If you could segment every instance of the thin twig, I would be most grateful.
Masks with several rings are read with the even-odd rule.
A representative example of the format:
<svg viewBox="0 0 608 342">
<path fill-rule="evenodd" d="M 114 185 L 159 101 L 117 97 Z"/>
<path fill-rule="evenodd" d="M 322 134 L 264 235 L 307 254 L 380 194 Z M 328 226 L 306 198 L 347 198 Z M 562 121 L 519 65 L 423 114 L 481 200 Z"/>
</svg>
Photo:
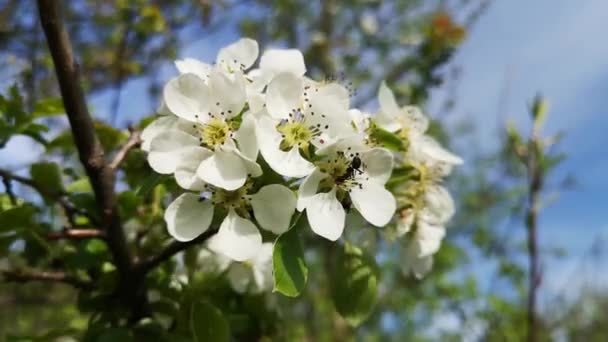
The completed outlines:
<svg viewBox="0 0 608 342">
<path fill-rule="evenodd" d="M 22 283 L 35 281 L 48 282 L 63 283 L 71 285 L 76 288 L 86 290 L 94 289 L 94 285 L 90 282 L 86 281 L 74 276 L 68 274 L 62 271 L 29 270 L 2 270 L 1 273 L 5 282 L 15 282 Z"/>
<path fill-rule="evenodd" d="M 60 231 L 53 232 L 47 233 L 47 239 L 52 241 L 53 240 L 69 239 L 73 240 L 88 239 L 94 238 L 103 239 L 105 238 L 105 233 L 99 229 L 91 228 L 73 228 L 71 229 L 64 229 Z"/>
<path fill-rule="evenodd" d="M 17 205 L 17 199 L 13 191 L 12 186 L 11 179 L 6 177 L 2 177 L 2 181 L 5 188 L 5 191 L 9 198 L 12 205 Z"/>
<path fill-rule="evenodd" d="M 35 190 L 43 197 L 55 200 L 63 209 L 71 224 L 73 220 L 73 216 L 77 214 L 88 218 L 91 223 L 96 224 L 98 223 L 96 218 L 89 213 L 74 206 L 67 197 L 68 193 L 61 191 L 57 192 L 51 191 L 37 183 L 32 179 L 18 175 L 4 169 L 0 169 L 0 177 L 2 177 L 4 182 L 10 184 L 10 181 L 15 181 L 25 185 Z M 10 185 L 7 189 L 7 192 L 10 191 Z"/>
<path fill-rule="evenodd" d="M 112 170 L 116 170 L 120 165 L 127 155 L 130 150 L 136 147 L 141 144 L 141 132 L 130 128 L 130 135 L 127 141 L 119 150 L 114 157 L 112 161 L 109 166 Z"/>
<path fill-rule="evenodd" d="M 218 232 L 218 228 L 213 228 L 208 230 L 196 238 L 190 241 L 186 242 L 173 241 L 158 254 L 152 257 L 137 264 L 137 269 L 141 274 L 145 274 L 173 256 L 180 252 L 185 250 L 191 246 L 205 242 L 207 240 Z"/>
<path fill-rule="evenodd" d="M 528 157 L 526 165 L 528 173 L 529 182 L 528 205 L 526 216 L 527 242 L 529 265 L 529 284 L 527 306 L 527 319 L 528 329 L 527 342 L 534 342 L 538 341 L 537 310 L 537 298 L 538 288 L 541 282 L 541 275 L 538 252 L 537 231 L 537 225 L 541 191 L 543 182 L 543 172 L 539 164 L 540 152 L 536 147 L 539 141 L 537 131 L 534 129 L 529 142 Z"/>
</svg>

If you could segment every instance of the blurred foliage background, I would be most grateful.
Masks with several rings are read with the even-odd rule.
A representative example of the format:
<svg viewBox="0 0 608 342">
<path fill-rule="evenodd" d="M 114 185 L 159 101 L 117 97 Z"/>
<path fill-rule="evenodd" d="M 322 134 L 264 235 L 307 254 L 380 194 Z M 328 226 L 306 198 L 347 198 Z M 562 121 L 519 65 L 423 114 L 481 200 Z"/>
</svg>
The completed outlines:
<svg viewBox="0 0 608 342">
<path fill-rule="evenodd" d="M 530 173 L 521 151 L 532 151 L 533 139 L 513 129 L 502 129 L 502 145 L 492 152 L 470 149 L 465 155 L 468 164 L 451 177 L 449 186 L 459 207 L 430 274 L 420 281 L 400 273 L 398 248 L 379 237 L 381 233 L 349 229 L 346 237 L 376 257 L 381 276 L 379 301 L 372 316 L 362 325 L 354 329 L 336 314 L 330 298 L 330 271 L 331 249 L 318 239 L 307 239 L 310 280 L 303 296 L 293 299 L 274 294 L 266 296 L 244 296 L 231 292 L 224 281 L 199 263 L 197 246 L 188 250 L 178 262 L 166 262 L 147 278 L 148 287 L 160 299 L 153 304 L 157 320 L 140 326 L 135 333 L 95 331 L 94 322 L 120 316 L 121 305 L 104 296 L 104 287 L 111 288 L 114 275 L 107 248 L 99 239 L 48 239 L 67 225 L 85 227 L 96 219 L 71 210 L 60 197 L 84 209 L 93 206 L 91 189 L 79 163 L 63 114 L 53 67 L 33 1 L 0 0 L 0 69 L 3 75 L 0 109 L 0 149 L 14 136 L 25 135 L 45 148 L 44 160 L 11 171 L 0 167 L 3 185 L 0 197 L 0 269 L 67 269 L 70 274 L 86 274 L 103 287 L 97 291 L 79 291 L 69 284 L 25 282 L 7 273 L 0 285 L 0 337 L 9 340 L 54 340 L 56 336 L 68 335 L 93 340 L 163 339 L 160 329 L 170 317 L 181 317 L 179 302 L 192 298 L 205 298 L 224 310 L 236 341 L 284 340 L 289 341 L 458 341 L 462 340 L 517 341 L 526 339 L 528 270 L 525 234 L 509 234 L 515 229 L 525 232 Z M 310 75 L 317 78 L 336 78 L 352 85 L 354 104 L 365 107 L 374 102 L 379 82 L 384 79 L 396 92 L 399 103 L 426 106 L 435 87 L 447 89 L 458 80 L 459 68 L 449 63 L 472 27 L 491 2 L 482 0 L 334 0 L 314 1 L 294 0 L 100 1 L 78 0 L 64 3 L 65 20 L 81 69 L 87 96 L 104 94 L 110 115 L 96 120 L 96 128 L 106 151 L 116 151 L 128 138 L 125 122 L 142 127 L 153 116 L 165 78 L 160 71 L 169 67 L 181 50 L 203 37 L 213 37 L 229 31 L 258 40 L 261 47 L 276 46 L 296 47 L 304 52 Z M 168 181 L 139 196 L 146 175 L 151 173 L 142 151 L 134 150 L 120 168 L 119 207 L 130 243 L 140 256 L 152 255 L 168 238 L 162 218 L 163 196 L 178 189 Z M 538 340 L 608 341 L 608 301 L 604 292 L 582 291 L 575 300 L 558 299 L 538 310 Z M 440 113 L 433 113 L 432 133 L 444 143 L 473 141 L 475 122 L 463 122 L 448 127 L 443 120 L 458 99 L 447 94 Z M 125 84 L 135 81 L 146 87 L 147 99 L 140 99 L 142 119 L 120 117 L 122 102 L 132 100 L 123 92 Z M 543 178 L 548 180 L 564 156 L 554 147 L 536 152 Z M 5 174 L 10 171 L 32 180 L 44 191 L 36 191 Z M 542 249 L 541 258 L 559 258 L 564 252 L 558 245 Z M 482 273 L 475 269 L 475 260 L 482 258 L 488 265 Z M 178 286 L 176 279 L 186 276 L 191 280 L 186 288 Z M 174 329 L 182 329 L 179 319 Z"/>
</svg>

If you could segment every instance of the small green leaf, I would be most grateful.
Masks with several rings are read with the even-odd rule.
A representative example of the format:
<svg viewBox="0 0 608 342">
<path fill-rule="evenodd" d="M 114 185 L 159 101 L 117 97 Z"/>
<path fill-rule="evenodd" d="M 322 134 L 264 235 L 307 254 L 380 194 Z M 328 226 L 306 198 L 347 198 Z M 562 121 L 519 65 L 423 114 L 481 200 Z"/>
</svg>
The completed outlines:
<svg viewBox="0 0 608 342">
<path fill-rule="evenodd" d="M 403 141 L 399 136 L 393 133 L 378 127 L 374 127 L 371 134 L 372 139 L 376 140 L 384 147 L 390 150 L 397 151 L 404 150 L 404 146 Z"/>
<path fill-rule="evenodd" d="M 273 253 L 273 263 L 274 291 L 279 292 L 288 297 L 298 297 L 305 286 L 307 281 L 308 269 L 304 259 L 304 255 L 302 245 L 298 233 L 298 226 L 306 223 L 306 218 L 300 218 L 295 228 L 292 226 L 289 230 L 278 237 L 275 243 Z"/>
<path fill-rule="evenodd" d="M 160 184 L 165 181 L 168 177 L 167 175 L 157 174 L 158 173 L 153 173 L 153 174 L 149 176 L 143 181 L 141 185 L 136 192 L 137 197 L 138 196 L 144 196 L 148 194 L 156 185 Z"/>
<path fill-rule="evenodd" d="M 51 162 L 42 162 L 31 165 L 30 172 L 31 177 L 37 185 L 45 190 L 45 192 L 52 196 L 59 193 L 63 191 L 63 185 L 61 177 L 61 171 L 57 163 Z"/>
<path fill-rule="evenodd" d="M 65 111 L 61 98 L 55 97 L 50 97 L 52 98 L 47 98 L 37 102 L 34 106 L 34 110 L 32 114 L 35 117 L 45 117 L 57 115 L 64 113 Z"/>
<path fill-rule="evenodd" d="M 134 340 L 130 332 L 125 328 L 108 328 L 99 334 L 99 335 L 95 341 L 98 342 L 121 342 L 134 341 Z"/>
<path fill-rule="evenodd" d="M 16 207 L 0 212 L 0 231 L 8 231 L 13 230 L 19 228 L 27 228 L 34 224 L 34 216 L 36 212 L 36 207 L 29 205 L 24 205 L 22 206 Z"/>
<path fill-rule="evenodd" d="M 128 133 L 117 129 L 107 124 L 97 121 L 94 124 L 96 132 L 103 147 L 105 151 L 113 150 L 119 147 L 128 137 Z"/>
<path fill-rule="evenodd" d="M 229 326 L 227 321 L 219 309 L 207 302 L 200 301 L 198 302 L 193 302 L 190 311 L 190 318 L 189 322 L 194 341 L 199 342 L 218 342 L 229 341 L 230 335 Z"/>
<path fill-rule="evenodd" d="M 68 192 L 85 193 L 90 193 L 92 192 L 92 188 L 89 180 L 87 176 L 80 178 L 68 185 L 67 190 Z"/>
<path fill-rule="evenodd" d="M 345 320 L 352 326 L 357 326 L 368 318 L 377 302 L 378 288 L 378 269 L 374 260 L 371 256 L 367 255 L 359 248 L 348 243 L 346 243 L 343 249 L 339 249 L 335 258 L 335 269 L 331 272 L 332 298 L 336 309 Z"/>
</svg>

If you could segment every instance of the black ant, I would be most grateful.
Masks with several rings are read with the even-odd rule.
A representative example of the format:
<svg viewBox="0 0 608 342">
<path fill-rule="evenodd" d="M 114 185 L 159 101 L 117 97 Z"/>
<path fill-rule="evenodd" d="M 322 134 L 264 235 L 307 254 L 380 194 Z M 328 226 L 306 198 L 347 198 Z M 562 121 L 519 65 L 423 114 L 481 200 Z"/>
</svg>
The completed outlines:
<svg viewBox="0 0 608 342">
<path fill-rule="evenodd" d="M 363 172 L 360 168 L 364 165 L 359 157 L 360 156 L 354 156 L 351 162 L 347 168 L 345 173 L 342 175 L 336 178 L 336 182 L 338 183 L 342 183 L 347 180 L 352 179 L 354 179 L 355 175 L 358 174 L 362 174 Z"/>
</svg>

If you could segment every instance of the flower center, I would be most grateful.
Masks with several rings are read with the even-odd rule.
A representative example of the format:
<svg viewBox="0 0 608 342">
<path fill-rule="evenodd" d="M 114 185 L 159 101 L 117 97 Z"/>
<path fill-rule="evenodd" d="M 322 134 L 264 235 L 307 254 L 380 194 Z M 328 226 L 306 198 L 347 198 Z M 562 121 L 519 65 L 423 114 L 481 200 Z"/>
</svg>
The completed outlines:
<svg viewBox="0 0 608 342">
<path fill-rule="evenodd" d="M 289 113 L 289 118 L 281 121 L 276 127 L 277 131 L 281 133 L 282 139 L 279 147 L 283 151 L 287 151 L 297 146 L 307 156 L 313 139 L 321 135 L 323 131 L 328 129 L 329 125 L 322 126 L 320 122 L 314 125 L 307 123 L 307 115 L 314 116 L 314 112 L 311 111 L 306 113 L 300 108 L 294 109 Z M 320 116 L 324 118 L 325 114 Z"/>
<path fill-rule="evenodd" d="M 363 184 L 356 179 L 356 176 L 363 174 L 365 166 L 359 157 L 359 153 L 345 153 L 339 150 L 333 158 L 329 158 L 317 163 L 321 171 L 329 175 L 329 177 L 325 178 L 321 183 L 321 188 L 333 188 L 333 186 L 337 186 L 337 194 L 339 199 L 346 197 L 346 193 L 350 192 L 350 188 L 357 187 L 362 188 Z"/>
<path fill-rule="evenodd" d="M 224 120 L 220 118 L 214 117 L 204 124 L 195 124 L 194 126 L 197 130 L 199 134 L 200 138 L 199 140 L 202 146 L 210 149 L 214 149 L 224 144 L 228 139 L 232 138 L 233 133 L 232 128 L 229 123 Z"/>
<path fill-rule="evenodd" d="M 209 185 L 204 186 L 206 189 L 201 196 L 200 200 L 202 201 L 209 197 L 213 205 L 227 210 L 233 209 L 242 217 L 250 217 L 250 210 L 252 209 L 250 201 L 250 197 L 248 194 L 253 184 L 248 181 L 245 185 L 233 191 L 230 191 Z M 208 196 L 209 192 L 211 196 Z"/>
</svg>

